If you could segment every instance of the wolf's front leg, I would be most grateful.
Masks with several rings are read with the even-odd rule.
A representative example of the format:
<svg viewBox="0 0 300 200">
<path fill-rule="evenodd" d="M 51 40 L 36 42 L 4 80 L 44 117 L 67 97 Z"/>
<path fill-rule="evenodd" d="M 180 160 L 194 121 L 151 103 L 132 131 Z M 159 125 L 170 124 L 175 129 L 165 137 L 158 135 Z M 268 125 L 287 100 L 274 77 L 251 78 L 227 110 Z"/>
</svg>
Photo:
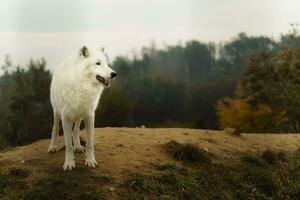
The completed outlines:
<svg viewBox="0 0 300 200">
<path fill-rule="evenodd" d="M 74 168 L 75 168 L 75 161 L 74 152 L 72 144 L 72 127 L 73 123 L 65 117 L 62 117 L 62 123 L 64 132 L 65 148 L 65 162 L 63 166 L 64 171 L 71 170 Z"/>
<path fill-rule="evenodd" d="M 92 113 L 84 118 L 85 123 L 86 127 L 87 135 L 86 152 L 86 156 L 85 165 L 86 165 L 91 168 L 94 168 L 98 166 L 98 165 L 95 159 L 94 154 L 94 113 Z"/>
</svg>

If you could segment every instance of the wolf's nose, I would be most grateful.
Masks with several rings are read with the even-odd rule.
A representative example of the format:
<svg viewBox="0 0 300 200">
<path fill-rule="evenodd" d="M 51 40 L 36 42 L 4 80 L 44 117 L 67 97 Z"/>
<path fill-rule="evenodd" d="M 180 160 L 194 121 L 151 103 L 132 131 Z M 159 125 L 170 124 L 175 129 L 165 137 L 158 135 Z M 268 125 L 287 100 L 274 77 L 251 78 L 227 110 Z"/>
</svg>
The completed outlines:
<svg viewBox="0 0 300 200">
<path fill-rule="evenodd" d="M 115 78 L 117 75 L 117 73 L 116 72 L 112 72 L 111 74 L 111 78 Z"/>
</svg>

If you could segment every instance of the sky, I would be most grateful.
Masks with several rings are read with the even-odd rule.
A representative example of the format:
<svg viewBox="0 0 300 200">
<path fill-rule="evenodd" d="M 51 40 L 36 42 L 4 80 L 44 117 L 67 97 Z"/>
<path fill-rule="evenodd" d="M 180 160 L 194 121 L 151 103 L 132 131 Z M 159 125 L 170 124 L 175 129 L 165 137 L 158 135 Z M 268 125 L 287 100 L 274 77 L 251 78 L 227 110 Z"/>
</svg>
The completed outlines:
<svg viewBox="0 0 300 200">
<path fill-rule="evenodd" d="M 31 58 L 46 58 L 49 68 L 53 69 L 64 57 L 78 52 L 79 48 L 84 45 L 92 49 L 104 47 L 111 61 L 118 55 L 131 56 L 136 53 L 144 46 L 149 46 L 153 40 L 157 47 L 164 47 L 168 45 L 173 45 L 194 39 L 205 42 L 214 42 L 218 43 L 230 40 L 240 32 L 245 32 L 249 35 L 266 35 L 275 39 L 290 29 L 290 23 L 300 23 L 300 0 L 294 0 L 185 0 L 100 0 L 0 0 L 0 62 L 3 63 L 5 54 L 10 54 L 14 64 L 24 65 Z"/>
</svg>

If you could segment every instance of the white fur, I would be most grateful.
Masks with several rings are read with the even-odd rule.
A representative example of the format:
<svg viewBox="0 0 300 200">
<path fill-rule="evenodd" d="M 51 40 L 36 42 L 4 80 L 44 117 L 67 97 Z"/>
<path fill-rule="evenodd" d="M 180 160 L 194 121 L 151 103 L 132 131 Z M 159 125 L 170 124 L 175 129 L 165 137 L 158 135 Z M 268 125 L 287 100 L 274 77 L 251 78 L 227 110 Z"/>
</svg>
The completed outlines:
<svg viewBox="0 0 300 200">
<path fill-rule="evenodd" d="M 54 71 L 51 84 L 50 95 L 54 116 L 54 122 L 51 137 L 51 142 L 48 151 L 50 153 L 59 151 L 57 142 L 59 127 L 59 121 L 61 118 L 64 132 L 65 146 L 65 162 L 63 166 L 64 170 L 72 170 L 75 166 L 74 150 L 82 152 L 85 149 L 80 145 L 79 136 L 79 126 L 82 119 L 84 120 L 87 133 L 86 156 L 85 164 L 89 167 L 95 168 L 97 165 L 94 155 L 94 113 L 97 107 L 100 97 L 105 85 L 100 82 L 95 78 L 98 74 L 110 83 L 112 79 L 111 75 L 114 71 L 108 67 L 106 59 L 102 51 L 89 51 L 86 47 L 82 47 L 79 52 L 79 54 L 65 59 Z M 74 148 L 72 144 L 72 134 L 73 136 L 73 140 Z M 75 126 L 73 130 L 72 129 L 74 122 Z"/>
</svg>

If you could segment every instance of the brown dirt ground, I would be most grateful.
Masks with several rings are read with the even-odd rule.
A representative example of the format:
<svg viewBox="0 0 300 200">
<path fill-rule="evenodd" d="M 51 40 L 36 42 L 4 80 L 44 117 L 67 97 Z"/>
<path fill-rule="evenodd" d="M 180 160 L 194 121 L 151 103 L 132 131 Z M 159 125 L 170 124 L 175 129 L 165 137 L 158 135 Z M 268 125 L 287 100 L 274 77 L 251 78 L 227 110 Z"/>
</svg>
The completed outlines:
<svg viewBox="0 0 300 200">
<path fill-rule="evenodd" d="M 162 144 L 172 140 L 182 143 L 191 143 L 195 144 L 211 153 L 213 161 L 222 163 L 237 162 L 241 154 L 245 152 L 259 152 L 268 149 L 290 151 L 297 149 L 300 145 L 300 135 L 294 134 L 244 134 L 240 137 L 232 135 L 219 131 L 173 128 L 99 128 L 95 130 L 95 154 L 99 167 L 90 171 L 96 175 L 107 175 L 113 177 L 114 183 L 108 187 L 117 187 L 117 184 L 121 182 L 124 177 L 124 173 L 129 171 L 149 173 L 153 171 L 155 165 L 170 162 L 175 162 L 166 154 L 162 148 Z M 25 180 L 30 183 L 47 176 L 47 169 L 54 167 L 62 167 L 64 160 L 64 150 L 54 154 L 47 154 L 47 150 L 50 140 L 44 139 L 30 145 L 18 147 L 13 150 L 4 153 L 0 153 L 0 169 L 7 170 L 14 168 L 23 168 L 31 171 L 30 176 Z M 76 154 L 76 166 L 84 166 L 84 154 Z M 60 146 L 63 146 L 63 137 L 59 137 Z M 82 130 L 83 138 L 85 135 Z"/>
</svg>

